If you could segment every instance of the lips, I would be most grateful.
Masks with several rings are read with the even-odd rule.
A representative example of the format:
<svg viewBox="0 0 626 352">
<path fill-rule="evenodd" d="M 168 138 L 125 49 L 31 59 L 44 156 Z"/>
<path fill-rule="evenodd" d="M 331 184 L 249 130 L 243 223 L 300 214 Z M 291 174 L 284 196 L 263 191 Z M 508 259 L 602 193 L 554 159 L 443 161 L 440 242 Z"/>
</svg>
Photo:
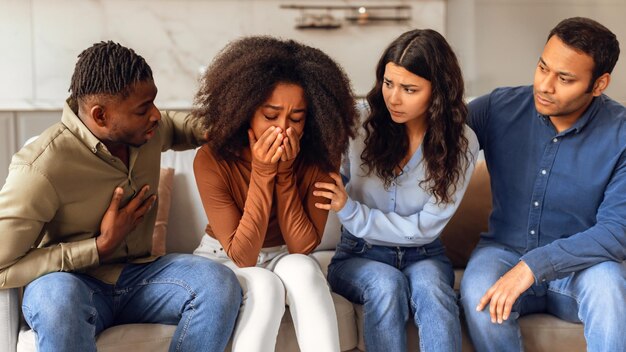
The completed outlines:
<svg viewBox="0 0 626 352">
<path fill-rule="evenodd" d="M 398 116 L 399 116 L 403 115 L 403 112 L 396 111 L 391 109 L 388 109 L 391 115 Z"/>
<path fill-rule="evenodd" d="M 553 104 L 553 101 L 550 100 L 545 98 L 538 94 L 535 94 L 536 99 L 540 104 L 545 105 Z"/>
<path fill-rule="evenodd" d="M 145 132 L 146 136 L 150 138 L 151 137 L 154 135 L 155 131 L 158 126 L 158 123 L 155 124 Z"/>
</svg>

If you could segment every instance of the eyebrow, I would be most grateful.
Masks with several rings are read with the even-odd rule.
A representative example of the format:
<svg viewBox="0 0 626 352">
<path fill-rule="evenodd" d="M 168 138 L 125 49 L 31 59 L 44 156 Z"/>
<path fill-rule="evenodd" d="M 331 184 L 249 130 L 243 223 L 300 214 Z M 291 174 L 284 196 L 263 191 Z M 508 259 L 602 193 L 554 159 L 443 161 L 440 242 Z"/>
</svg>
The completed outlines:
<svg viewBox="0 0 626 352">
<path fill-rule="evenodd" d="M 400 84 L 401 87 L 406 88 L 417 88 L 420 86 L 413 84 Z M 385 77 L 383 77 L 384 81 L 387 81 L 393 83 L 393 81 Z"/>
<path fill-rule="evenodd" d="M 284 108 L 280 106 L 276 106 L 269 104 L 265 104 L 261 107 L 265 108 L 269 108 L 273 110 L 280 111 L 284 110 L 282 109 Z M 293 114 L 294 113 L 299 113 L 306 112 L 306 109 L 304 108 L 300 108 L 298 109 L 294 109 L 290 112 Z"/>
<path fill-rule="evenodd" d="M 565 71 L 557 71 L 558 74 L 562 76 L 568 76 L 566 77 L 576 78 L 576 75 L 573 74 Z M 549 68 L 549 65 L 544 61 L 542 57 L 539 58 L 540 63 L 541 63 L 548 68 Z"/>
</svg>

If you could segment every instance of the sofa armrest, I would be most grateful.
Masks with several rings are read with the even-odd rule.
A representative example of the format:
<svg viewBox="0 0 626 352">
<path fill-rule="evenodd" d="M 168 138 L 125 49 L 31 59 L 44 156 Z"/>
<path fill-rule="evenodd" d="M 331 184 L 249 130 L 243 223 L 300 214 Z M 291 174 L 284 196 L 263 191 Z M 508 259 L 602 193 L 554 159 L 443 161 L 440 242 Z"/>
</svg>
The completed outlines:
<svg viewBox="0 0 626 352">
<path fill-rule="evenodd" d="M 19 296 L 20 289 L 16 288 L 0 290 L 0 351 L 16 352 L 17 343 L 20 318 Z"/>
</svg>

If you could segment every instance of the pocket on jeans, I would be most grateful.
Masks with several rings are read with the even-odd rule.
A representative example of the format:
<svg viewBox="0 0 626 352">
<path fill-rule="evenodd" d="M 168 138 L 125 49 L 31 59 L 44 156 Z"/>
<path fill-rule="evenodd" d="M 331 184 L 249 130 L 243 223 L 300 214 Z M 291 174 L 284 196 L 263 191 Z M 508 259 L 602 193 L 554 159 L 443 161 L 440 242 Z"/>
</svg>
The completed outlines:
<svg viewBox="0 0 626 352">
<path fill-rule="evenodd" d="M 362 254 L 367 251 L 368 245 L 364 240 L 351 236 L 352 238 L 342 235 L 340 243 L 338 245 L 337 249 L 346 252 L 353 254 Z"/>
</svg>

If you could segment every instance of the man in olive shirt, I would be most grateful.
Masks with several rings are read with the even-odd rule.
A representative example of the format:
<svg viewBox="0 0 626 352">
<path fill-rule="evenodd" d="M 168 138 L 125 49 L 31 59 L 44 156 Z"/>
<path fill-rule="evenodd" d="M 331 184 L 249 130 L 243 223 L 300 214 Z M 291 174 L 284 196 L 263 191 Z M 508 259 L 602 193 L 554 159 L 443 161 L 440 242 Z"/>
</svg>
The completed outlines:
<svg viewBox="0 0 626 352">
<path fill-rule="evenodd" d="M 39 351 L 95 351 L 95 337 L 111 325 L 130 323 L 160 323 L 178 325 L 169 350 L 180 351 L 223 351 L 229 339 L 241 301 L 241 289 L 232 271 L 205 258 L 185 254 L 167 255 L 158 259 L 150 256 L 152 234 L 156 216 L 156 192 L 159 180 L 160 154 L 163 150 L 193 148 L 201 143 L 201 134 L 186 114 L 160 114 L 154 104 L 157 91 L 150 68 L 144 60 L 132 50 L 112 42 L 102 42 L 92 46 L 79 55 L 70 88 L 71 95 L 64 107 L 61 122 L 48 129 L 14 156 L 5 185 L 0 192 L 0 288 L 25 286 L 22 309 L 25 319 L 36 334 Z"/>
</svg>

